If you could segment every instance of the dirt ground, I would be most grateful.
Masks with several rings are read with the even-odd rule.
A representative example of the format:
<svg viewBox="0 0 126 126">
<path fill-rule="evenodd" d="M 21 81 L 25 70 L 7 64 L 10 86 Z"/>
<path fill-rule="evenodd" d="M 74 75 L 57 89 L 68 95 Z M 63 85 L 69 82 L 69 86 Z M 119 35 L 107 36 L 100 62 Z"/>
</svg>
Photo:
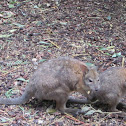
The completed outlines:
<svg viewBox="0 0 126 126">
<path fill-rule="evenodd" d="M 125 58 L 126 54 L 126 0 L 25 0 L 0 0 L 0 91 L 1 97 L 16 97 L 22 94 L 28 81 L 34 70 L 34 66 L 32 62 L 34 57 L 40 63 L 51 58 L 62 56 L 69 56 L 87 62 L 92 63 L 100 67 L 100 72 L 112 66 L 126 66 L 126 62 Z M 88 115 L 83 114 L 73 117 L 70 115 L 62 115 L 58 112 L 54 112 L 52 115 L 48 110 L 52 104 L 52 101 L 44 101 L 40 103 L 33 99 L 28 104 L 24 105 L 13 105 L 9 106 L 5 105 L 0 105 L 0 125 L 17 126 L 36 126 L 40 125 L 45 126 L 70 126 L 74 125 L 81 126 L 122 126 L 126 125 L 126 118 L 118 113 L 111 113 L 97 112 L 86 114 Z M 68 104 L 68 106 L 83 108 L 85 105 L 78 105 Z M 75 92 L 76 97 L 84 97 L 79 94 Z M 122 102 L 126 102 L 125 97 Z"/>
</svg>

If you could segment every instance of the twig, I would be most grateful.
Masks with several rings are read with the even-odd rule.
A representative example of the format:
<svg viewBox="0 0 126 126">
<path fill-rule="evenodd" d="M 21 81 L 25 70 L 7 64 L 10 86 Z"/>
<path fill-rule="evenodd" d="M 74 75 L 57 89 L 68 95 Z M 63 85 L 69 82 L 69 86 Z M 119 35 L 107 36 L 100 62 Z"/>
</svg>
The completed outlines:
<svg viewBox="0 0 126 126">
<path fill-rule="evenodd" d="M 118 112 L 100 112 L 100 113 L 104 113 L 104 114 L 114 114 L 115 113 L 117 114 L 117 113 L 121 113 L 121 111 Z M 98 111 L 99 112 L 99 111 Z"/>
<path fill-rule="evenodd" d="M 100 19 L 102 17 L 86 17 L 89 19 Z"/>
<path fill-rule="evenodd" d="M 65 117 L 74 121 L 80 122 L 80 123 L 85 125 L 86 126 L 90 126 L 88 123 L 88 125 L 81 121 L 72 116 L 72 115 L 65 113 L 66 114 Z"/>
<path fill-rule="evenodd" d="M 122 60 L 122 67 L 124 67 L 125 57 L 123 55 Z"/>
<path fill-rule="evenodd" d="M 55 46 L 60 49 L 60 47 L 52 41 L 47 39 L 47 41 L 48 41 Z"/>
<path fill-rule="evenodd" d="M 85 56 L 90 54 L 75 54 L 71 56 L 75 57 L 80 56 Z"/>
</svg>

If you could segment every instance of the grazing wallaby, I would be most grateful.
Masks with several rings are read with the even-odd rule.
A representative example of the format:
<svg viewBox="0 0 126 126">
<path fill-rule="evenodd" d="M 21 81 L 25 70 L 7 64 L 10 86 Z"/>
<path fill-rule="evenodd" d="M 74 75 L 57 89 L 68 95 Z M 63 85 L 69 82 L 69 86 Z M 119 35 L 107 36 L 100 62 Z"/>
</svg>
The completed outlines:
<svg viewBox="0 0 126 126">
<path fill-rule="evenodd" d="M 126 95 L 126 68 L 124 67 L 114 67 L 110 68 L 106 70 L 99 75 L 100 83 L 100 87 L 98 91 L 94 92 L 94 94 L 92 95 L 94 98 L 99 100 L 99 102 L 104 103 L 108 105 L 108 111 L 119 111 L 116 108 L 119 103 L 120 99 L 125 95 Z"/>
<path fill-rule="evenodd" d="M 62 113 L 66 112 L 70 113 L 75 112 L 75 114 L 78 110 L 67 108 L 66 107 L 66 103 L 68 99 L 69 95 L 72 91 L 76 91 L 81 93 L 88 97 L 88 91 L 95 90 L 99 87 L 98 85 L 99 81 L 99 77 L 96 69 L 92 67 L 87 67 L 86 64 L 81 61 L 74 59 L 66 57 L 59 57 L 61 58 L 52 59 L 45 62 L 39 65 L 37 70 L 33 73 L 33 75 L 30 80 L 26 87 L 25 91 L 21 97 L 15 98 L 0 98 L 0 104 L 23 104 L 27 102 L 28 102 L 29 99 L 33 97 L 37 98 L 39 100 L 44 100 L 42 99 L 49 100 L 55 100 L 56 102 L 56 109 L 61 111 Z"/>
</svg>

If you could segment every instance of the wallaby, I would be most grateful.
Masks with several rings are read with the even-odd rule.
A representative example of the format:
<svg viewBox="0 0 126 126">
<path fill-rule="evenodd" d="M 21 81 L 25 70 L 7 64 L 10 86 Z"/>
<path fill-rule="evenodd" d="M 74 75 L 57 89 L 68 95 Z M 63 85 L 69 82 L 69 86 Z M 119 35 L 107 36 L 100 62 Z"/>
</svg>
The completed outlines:
<svg viewBox="0 0 126 126">
<path fill-rule="evenodd" d="M 98 91 L 94 91 L 92 95 L 92 99 L 98 99 L 99 101 L 100 102 L 108 105 L 108 111 L 119 111 L 116 108 L 119 103 L 120 99 L 125 95 L 126 95 L 126 68 L 124 67 L 114 67 L 110 68 L 101 73 L 100 73 L 99 77 L 100 81 L 100 87 Z"/>
<path fill-rule="evenodd" d="M 61 58 L 57 58 L 46 61 L 39 65 L 38 67 L 29 81 L 29 82 L 26 87 L 25 91 L 21 97 L 15 98 L 0 98 L 0 104 L 7 104 L 5 105 L 14 104 L 23 104 L 27 102 L 33 97 L 37 98 L 39 100 L 55 100 L 56 102 L 56 109 L 62 112 L 62 113 L 66 112 L 70 113 L 75 112 L 75 114 L 78 110 L 67 108 L 66 107 L 66 103 L 71 92 L 76 91 L 81 93 L 88 97 L 88 91 L 95 90 L 96 90 L 100 87 L 98 86 L 99 82 L 99 75 L 96 69 L 92 67 L 88 67 L 86 64 L 79 60 L 67 57 L 59 57 Z"/>
</svg>

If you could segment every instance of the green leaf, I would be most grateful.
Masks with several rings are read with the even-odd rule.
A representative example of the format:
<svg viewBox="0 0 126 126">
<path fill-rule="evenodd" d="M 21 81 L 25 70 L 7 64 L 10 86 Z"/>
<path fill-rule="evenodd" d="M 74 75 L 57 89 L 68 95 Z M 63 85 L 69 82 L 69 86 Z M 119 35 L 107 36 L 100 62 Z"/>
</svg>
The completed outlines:
<svg viewBox="0 0 126 126">
<path fill-rule="evenodd" d="M 112 54 L 107 53 L 103 53 L 110 56 Z"/>
<path fill-rule="evenodd" d="M 9 121 L 4 118 L 0 118 L 1 121 L 0 122 L 5 123 L 6 123 L 7 121 Z"/>
<path fill-rule="evenodd" d="M 110 20 L 111 20 L 111 16 L 108 16 L 107 19 Z"/>
<path fill-rule="evenodd" d="M 36 24 L 38 26 L 42 26 L 43 24 L 43 22 L 41 21 L 37 21 Z"/>
<path fill-rule="evenodd" d="M 40 62 L 38 63 L 46 61 L 46 59 L 42 59 L 38 61 Z"/>
<path fill-rule="evenodd" d="M 56 110 L 51 108 L 48 108 L 46 111 L 46 112 L 51 114 L 56 112 Z"/>
<path fill-rule="evenodd" d="M 61 25 L 67 25 L 67 22 L 60 22 Z"/>
<path fill-rule="evenodd" d="M 85 115 L 91 115 L 95 113 L 97 111 L 93 110 L 88 111 Z"/>
<path fill-rule="evenodd" d="M 100 47 L 102 48 L 99 48 L 99 50 L 106 50 L 108 49 L 104 47 Z"/>
<path fill-rule="evenodd" d="M 50 114 L 52 114 L 56 112 L 56 109 L 53 109 L 52 106 L 52 104 L 50 107 L 46 109 L 46 112 Z"/>
<path fill-rule="evenodd" d="M 13 33 L 14 32 L 18 29 L 11 29 L 13 30 L 9 30 L 9 32 Z"/>
<path fill-rule="evenodd" d="M 13 23 L 13 25 L 15 25 L 19 27 L 20 28 L 26 26 L 18 23 Z"/>
<path fill-rule="evenodd" d="M 117 52 L 117 56 L 120 57 L 122 56 L 120 51 L 118 54 Z"/>
<path fill-rule="evenodd" d="M 36 4 L 34 7 L 35 8 L 39 8 Z"/>
<path fill-rule="evenodd" d="M 121 52 L 117 53 L 115 53 L 111 56 L 114 58 L 118 57 L 122 57 Z"/>
<path fill-rule="evenodd" d="M 20 106 L 19 107 L 24 113 L 24 108 Z"/>
<path fill-rule="evenodd" d="M 116 53 L 115 52 L 112 56 L 113 58 L 117 57 Z"/>
<path fill-rule="evenodd" d="M 93 64 L 88 62 L 84 64 L 88 65 L 86 66 L 96 66 Z"/>
<path fill-rule="evenodd" d="M 5 35 L 0 34 L 0 38 L 7 38 L 11 36 L 13 35 L 11 34 L 3 34 Z"/>
<path fill-rule="evenodd" d="M 98 9 L 97 10 L 102 12 L 104 10 Z"/>
<path fill-rule="evenodd" d="M 25 61 L 20 64 L 29 64 L 31 62 Z"/>
<path fill-rule="evenodd" d="M 85 107 L 82 107 L 82 111 L 85 112 L 89 110 L 91 108 L 87 106 L 83 106 Z"/>
<path fill-rule="evenodd" d="M 115 46 L 108 46 L 107 49 L 111 49 L 115 48 Z"/>
<path fill-rule="evenodd" d="M 15 7 L 13 4 L 9 4 L 8 7 L 11 8 L 15 8 Z"/>
<path fill-rule="evenodd" d="M 116 47 L 114 46 L 110 46 L 106 47 L 102 47 L 98 49 L 100 50 L 107 50 L 114 49 Z"/>
<path fill-rule="evenodd" d="M 7 71 L 1 70 L 0 72 L 5 73 L 9 73 Z"/>
<path fill-rule="evenodd" d="M 92 46 L 92 44 L 88 43 L 86 43 L 90 46 Z"/>
<path fill-rule="evenodd" d="M 10 11 L 6 11 L 2 13 L 4 18 L 9 18 L 13 16 L 14 14 L 14 13 Z"/>
<path fill-rule="evenodd" d="M 8 98 L 13 95 L 12 94 L 13 89 L 11 89 L 5 93 L 5 96 Z"/>
<path fill-rule="evenodd" d="M 24 78 L 17 78 L 16 80 L 18 81 L 29 82 L 29 80 L 25 80 Z"/>
<path fill-rule="evenodd" d="M 51 44 L 44 41 L 40 41 L 39 44 L 44 44 L 48 45 Z"/>
<path fill-rule="evenodd" d="M 17 0 L 10 0 L 9 3 L 12 4 L 16 4 Z"/>
<path fill-rule="evenodd" d="M 20 60 L 18 60 L 13 64 L 16 64 L 17 65 L 22 63 L 24 61 Z"/>
</svg>

